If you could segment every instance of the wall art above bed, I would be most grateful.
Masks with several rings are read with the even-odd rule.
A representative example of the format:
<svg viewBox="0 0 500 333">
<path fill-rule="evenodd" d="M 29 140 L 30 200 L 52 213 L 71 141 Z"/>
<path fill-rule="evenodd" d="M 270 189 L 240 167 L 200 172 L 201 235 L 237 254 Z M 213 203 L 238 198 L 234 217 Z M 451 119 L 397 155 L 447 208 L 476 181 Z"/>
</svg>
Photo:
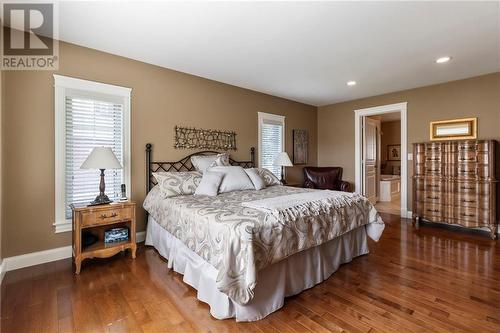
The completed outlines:
<svg viewBox="0 0 500 333">
<path fill-rule="evenodd" d="M 189 127 L 185 127 L 175 126 L 174 133 L 174 148 L 179 149 L 203 149 L 226 150 L 236 150 L 236 133 L 233 131 L 209 130 L 205 129 L 200 129 Z"/>
</svg>

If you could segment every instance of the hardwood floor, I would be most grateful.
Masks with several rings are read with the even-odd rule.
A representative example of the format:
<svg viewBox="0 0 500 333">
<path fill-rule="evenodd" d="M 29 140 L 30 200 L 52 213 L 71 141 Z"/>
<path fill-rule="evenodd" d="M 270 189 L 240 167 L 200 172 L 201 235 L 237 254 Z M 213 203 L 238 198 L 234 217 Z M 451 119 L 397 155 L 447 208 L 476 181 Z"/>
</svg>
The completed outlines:
<svg viewBox="0 0 500 333">
<path fill-rule="evenodd" d="M 371 253 L 343 266 L 325 282 L 286 300 L 284 308 L 260 321 L 249 323 L 237 323 L 233 320 L 216 320 L 210 316 L 208 306 L 196 300 L 195 291 L 182 282 L 182 276 L 170 271 L 154 249 L 140 246 L 135 262 L 126 255 L 118 255 L 114 258 L 84 262 L 80 276 L 72 274 L 70 259 L 18 270 L 7 273 L 1 287 L 1 332 L 272 332 L 500 332 L 500 242 L 490 240 L 488 236 L 425 225 L 416 231 L 408 221 L 395 216 L 382 214 L 387 227 L 379 243 L 370 242 Z"/>
</svg>

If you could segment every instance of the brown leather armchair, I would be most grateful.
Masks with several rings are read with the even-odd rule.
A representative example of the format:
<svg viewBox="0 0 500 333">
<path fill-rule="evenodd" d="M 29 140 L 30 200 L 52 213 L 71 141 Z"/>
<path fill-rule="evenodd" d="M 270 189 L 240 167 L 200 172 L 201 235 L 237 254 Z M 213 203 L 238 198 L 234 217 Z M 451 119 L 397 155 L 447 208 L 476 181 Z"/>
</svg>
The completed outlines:
<svg viewBox="0 0 500 333">
<path fill-rule="evenodd" d="M 304 167 L 303 171 L 304 173 L 304 187 L 308 188 L 319 189 L 325 189 L 341 191 L 350 192 L 350 183 L 342 180 L 342 174 L 343 170 L 342 167 Z"/>
</svg>

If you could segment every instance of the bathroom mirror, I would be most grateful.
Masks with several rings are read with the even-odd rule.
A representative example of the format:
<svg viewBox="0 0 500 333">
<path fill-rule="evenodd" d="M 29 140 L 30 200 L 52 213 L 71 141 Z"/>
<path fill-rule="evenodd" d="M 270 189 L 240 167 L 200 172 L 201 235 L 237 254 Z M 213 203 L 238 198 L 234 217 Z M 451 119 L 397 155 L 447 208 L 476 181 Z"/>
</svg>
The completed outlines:
<svg viewBox="0 0 500 333">
<path fill-rule="evenodd" d="M 430 123 L 430 140 L 434 141 L 445 140 L 475 139 L 477 138 L 477 118 L 465 118 L 463 119 L 459 119 L 439 121 L 435 121 Z"/>
</svg>

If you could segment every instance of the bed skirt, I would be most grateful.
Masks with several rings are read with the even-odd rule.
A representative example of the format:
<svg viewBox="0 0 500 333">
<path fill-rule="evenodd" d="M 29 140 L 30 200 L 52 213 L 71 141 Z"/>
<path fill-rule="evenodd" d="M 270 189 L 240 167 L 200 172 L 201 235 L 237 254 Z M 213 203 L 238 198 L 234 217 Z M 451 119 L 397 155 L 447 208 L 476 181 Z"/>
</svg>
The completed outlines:
<svg viewBox="0 0 500 333">
<path fill-rule="evenodd" d="M 183 281 L 197 290 L 197 298 L 209 305 L 211 315 L 218 319 L 234 318 L 238 321 L 253 321 L 260 320 L 283 306 L 285 297 L 295 295 L 327 279 L 343 264 L 349 262 L 354 258 L 369 253 L 365 226 L 360 227 L 319 246 L 298 253 L 268 267 L 258 273 L 258 281 L 253 299 L 247 305 L 240 305 L 234 302 L 225 294 L 218 290 L 216 284 L 217 270 L 211 265 L 191 250 L 157 223 L 150 215 L 149 217 L 145 244 L 154 246 L 159 253 L 168 260 L 168 267 L 183 275 Z"/>
</svg>

